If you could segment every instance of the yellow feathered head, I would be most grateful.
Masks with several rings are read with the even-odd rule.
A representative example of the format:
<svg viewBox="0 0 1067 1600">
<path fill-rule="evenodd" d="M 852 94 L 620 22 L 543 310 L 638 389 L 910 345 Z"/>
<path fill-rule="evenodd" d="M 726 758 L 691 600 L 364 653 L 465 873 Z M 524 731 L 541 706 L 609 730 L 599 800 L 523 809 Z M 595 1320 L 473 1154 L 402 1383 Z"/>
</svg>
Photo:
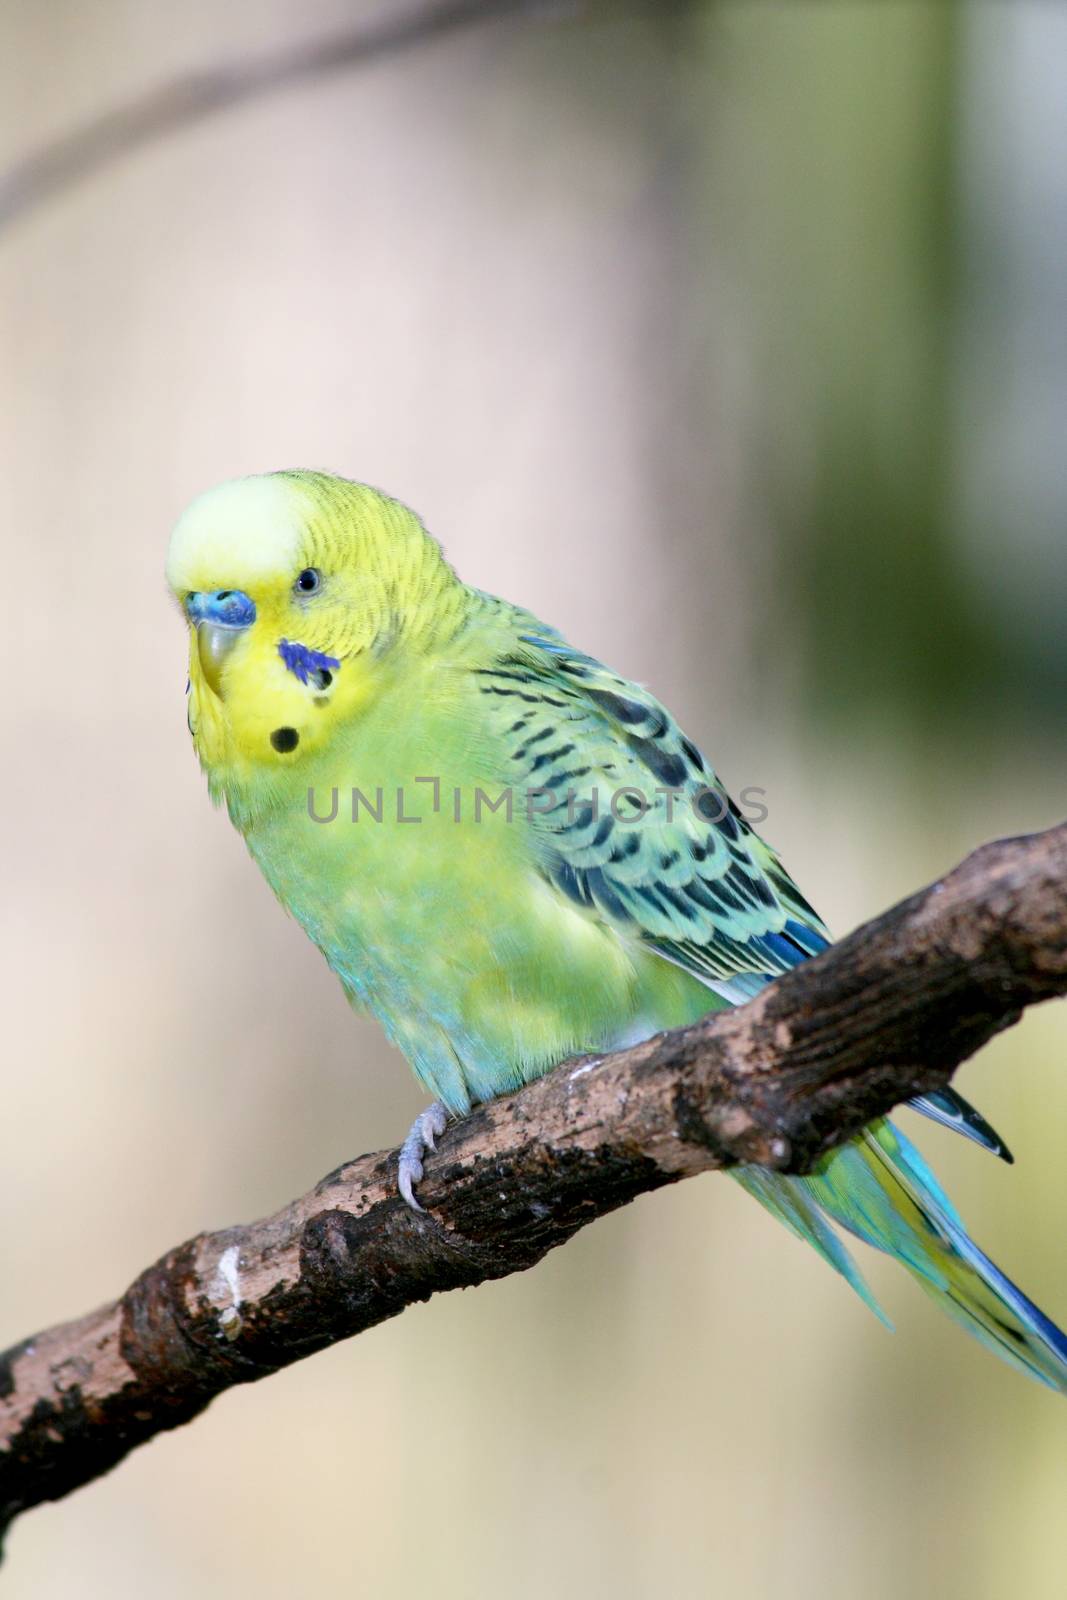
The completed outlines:
<svg viewBox="0 0 1067 1600">
<path fill-rule="evenodd" d="M 404 654 L 429 648 L 463 589 L 415 514 L 398 502 L 362 484 L 321 473 L 294 471 L 231 480 L 203 494 L 183 513 L 171 537 L 166 573 L 190 627 L 190 724 L 201 760 L 210 772 L 295 761 L 324 742 L 339 716 L 353 716 L 374 697 Z"/>
</svg>

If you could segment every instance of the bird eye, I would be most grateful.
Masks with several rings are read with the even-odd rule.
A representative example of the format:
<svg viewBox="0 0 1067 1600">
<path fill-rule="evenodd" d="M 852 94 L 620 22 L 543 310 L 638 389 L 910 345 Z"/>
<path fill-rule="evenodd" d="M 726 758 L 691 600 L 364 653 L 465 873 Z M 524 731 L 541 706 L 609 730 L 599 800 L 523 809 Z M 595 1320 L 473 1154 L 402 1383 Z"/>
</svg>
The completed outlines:
<svg viewBox="0 0 1067 1600">
<path fill-rule="evenodd" d="M 297 592 L 304 594 L 312 594 L 318 591 L 321 586 L 322 578 L 321 572 L 314 568 L 306 568 L 299 573 L 294 586 Z"/>
</svg>

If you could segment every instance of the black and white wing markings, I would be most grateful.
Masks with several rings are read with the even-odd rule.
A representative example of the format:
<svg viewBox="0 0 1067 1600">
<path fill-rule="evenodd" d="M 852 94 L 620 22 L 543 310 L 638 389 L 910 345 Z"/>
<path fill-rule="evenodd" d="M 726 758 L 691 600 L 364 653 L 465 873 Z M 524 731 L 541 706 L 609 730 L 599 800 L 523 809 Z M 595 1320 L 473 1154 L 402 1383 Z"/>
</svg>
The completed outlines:
<svg viewBox="0 0 1067 1600">
<path fill-rule="evenodd" d="M 549 634 L 523 634 L 507 654 L 479 673 L 482 691 L 499 702 L 496 718 L 509 748 L 509 779 L 540 840 L 544 875 L 576 904 L 628 930 L 731 1000 L 742 1000 L 827 942 L 825 929 L 769 847 L 754 833 L 701 754 L 655 697 Z"/>
</svg>

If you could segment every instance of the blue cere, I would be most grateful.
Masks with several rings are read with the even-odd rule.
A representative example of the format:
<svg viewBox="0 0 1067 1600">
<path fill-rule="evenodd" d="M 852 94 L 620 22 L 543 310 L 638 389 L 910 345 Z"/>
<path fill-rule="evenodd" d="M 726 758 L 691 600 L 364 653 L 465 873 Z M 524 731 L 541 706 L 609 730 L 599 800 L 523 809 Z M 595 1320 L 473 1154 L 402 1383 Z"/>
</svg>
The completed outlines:
<svg viewBox="0 0 1067 1600">
<path fill-rule="evenodd" d="M 252 599 L 241 590 L 219 590 L 211 592 L 191 592 L 186 596 L 185 605 L 187 615 L 194 626 L 203 622 L 241 630 L 248 627 L 256 620 L 256 608 Z"/>
</svg>

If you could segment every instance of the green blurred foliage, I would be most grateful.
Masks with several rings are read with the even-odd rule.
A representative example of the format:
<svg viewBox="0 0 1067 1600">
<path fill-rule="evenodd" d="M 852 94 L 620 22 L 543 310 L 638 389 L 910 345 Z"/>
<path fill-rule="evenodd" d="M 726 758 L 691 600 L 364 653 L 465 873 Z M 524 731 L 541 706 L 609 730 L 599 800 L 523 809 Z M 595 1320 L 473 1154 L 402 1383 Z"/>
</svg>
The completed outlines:
<svg viewBox="0 0 1067 1600">
<path fill-rule="evenodd" d="M 710 103 L 705 177 L 707 247 L 729 259 L 749 323 L 755 469 L 749 489 L 764 505 L 776 552 L 764 575 L 768 632 L 800 666 L 803 705 L 841 728 L 881 717 L 919 737 L 985 729 L 993 740 L 1019 715 L 1045 722 L 1060 717 L 1067 653 L 1048 650 L 1022 616 L 1007 614 L 975 586 L 957 477 L 960 468 L 959 367 L 969 244 L 961 220 L 961 114 L 967 61 L 964 5 L 907 0 L 867 3 L 736 4 L 708 5 L 699 30 Z M 768 687 L 782 676 L 783 654 L 777 647 L 761 657 Z"/>
</svg>

